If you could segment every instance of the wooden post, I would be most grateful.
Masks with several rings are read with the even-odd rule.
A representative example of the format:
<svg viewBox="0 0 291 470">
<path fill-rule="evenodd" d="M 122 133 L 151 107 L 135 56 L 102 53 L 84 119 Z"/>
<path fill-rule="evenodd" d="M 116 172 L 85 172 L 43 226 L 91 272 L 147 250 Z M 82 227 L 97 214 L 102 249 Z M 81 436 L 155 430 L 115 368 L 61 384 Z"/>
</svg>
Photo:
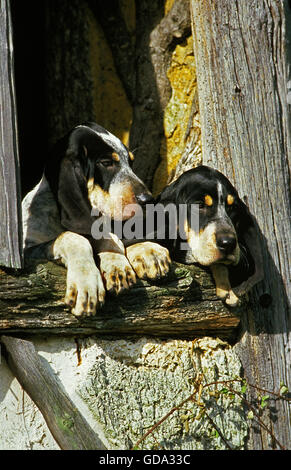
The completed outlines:
<svg viewBox="0 0 291 470">
<path fill-rule="evenodd" d="M 15 98 L 13 58 L 12 26 L 10 12 L 10 4 L 9 0 L 1 0 L 0 7 L 0 265 L 16 268 L 22 267 L 22 233 L 20 204 L 21 200 L 20 187 L 20 178 L 17 135 L 16 105 Z"/>
<path fill-rule="evenodd" d="M 243 320 L 244 334 L 235 348 L 241 359 L 245 375 L 249 382 L 265 389 L 279 391 L 281 383 L 291 385 L 290 303 L 291 293 L 290 264 L 291 257 L 290 252 L 291 229 L 290 220 L 290 192 L 291 118 L 287 95 L 290 78 L 290 46 L 287 41 L 291 15 L 290 2 L 283 0 L 250 1 L 208 0 L 191 0 L 195 56 L 196 60 L 202 134 L 203 162 L 225 173 L 232 181 L 258 221 L 262 234 L 262 245 L 264 252 L 265 280 L 256 287 L 251 297 L 251 306 Z M 268 423 L 281 443 L 288 449 L 291 441 L 290 409 L 285 401 L 273 403 L 274 411 L 265 412 Z M 248 447 L 254 449 L 269 449 L 275 446 L 263 429 L 251 432 Z M 281 418 L 276 420 L 274 412 Z"/>
<path fill-rule="evenodd" d="M 106 448 L 98 437 L 91 428 L 65 392 L 62 385 L 50 367 L 41 356 L 39 356 L 32 342 L 21 339 L 5 336 L 1 336 L 1 342 L 5 347 L 9 365 L 21 385 L 38 407 L 42 414 L 53 436 L 62 450 L 105 450 Z"/>
</svg>

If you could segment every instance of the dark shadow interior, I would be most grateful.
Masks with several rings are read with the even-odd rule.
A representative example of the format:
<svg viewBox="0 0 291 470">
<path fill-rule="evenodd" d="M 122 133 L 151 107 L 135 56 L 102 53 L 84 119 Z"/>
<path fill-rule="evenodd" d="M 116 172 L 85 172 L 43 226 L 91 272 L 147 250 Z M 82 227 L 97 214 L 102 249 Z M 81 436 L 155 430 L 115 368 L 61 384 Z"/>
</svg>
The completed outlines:
<svg viewBox="0 0 291 470">
<path fill-rule="evenodd" d="M 21 167 L 21 184 L 23 197 L 39 180 L 42 172 L 45 151 L 47 147 L 45 79 L 46 56 L 45 51 L 45 1 L 31 0 L 27 3 L 19 0 L 11 0 L 11 6 L 14 42 L 15 76 L 18 122 L 20 163 Z"/>
</svg>

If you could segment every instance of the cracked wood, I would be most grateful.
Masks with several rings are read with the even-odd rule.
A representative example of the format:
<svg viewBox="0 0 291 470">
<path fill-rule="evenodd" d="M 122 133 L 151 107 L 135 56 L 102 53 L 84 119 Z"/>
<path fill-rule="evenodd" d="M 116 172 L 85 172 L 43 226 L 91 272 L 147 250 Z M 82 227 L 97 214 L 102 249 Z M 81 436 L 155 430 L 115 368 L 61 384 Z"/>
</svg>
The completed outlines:
<svg viewBox="0 0 291 470">
<path fill-rule="evenodd" d="M 66 271 L 63 267 L 51 262 L 34 262 L 29 265 L 24 272 L 17 276 L 0 272 L 0 329 L 1 333 L 34 334 L 65 334 L 146 335 L 185 338 L 191 338 L 199 336 L 212 335 L 227 339 L 233 338 L 240 320 L 241 308 L 229 309 L 216 297 L 214 285 L 210 273 L 197 267 L 174 264 L 167 279 L 154 282 L 140 281 L 130 289 L 117 297 L 108 295 L 103 309 L 99 311 L 95 317 L 77 318 L 70 313 L 63 303 L 66 279 Z"/>
</svg>

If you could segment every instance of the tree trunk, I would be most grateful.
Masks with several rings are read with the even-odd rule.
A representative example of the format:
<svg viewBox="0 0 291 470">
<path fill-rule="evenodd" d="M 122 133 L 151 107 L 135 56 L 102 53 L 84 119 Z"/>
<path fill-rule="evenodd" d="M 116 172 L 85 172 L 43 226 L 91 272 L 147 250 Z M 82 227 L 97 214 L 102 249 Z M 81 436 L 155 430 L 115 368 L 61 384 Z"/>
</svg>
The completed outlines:
<svg viewBox="0 0 291 470">
<path fill-rule="evenodd" d="M 265 278 L 254 290 L 251 296 L 251 308 L 244 314 L 242 338 L 235 348 L 241 358 L 245 375 L 249 382 L 268 390 L 279 391 L 281 383 L 291 384 L 290 340 L 288 336 L 290 329 L 290 241 L 291 237 L 290 216 L 290 180 L 291 130 L 290 101 L 287 96 L 287 84 L 290 79 L 290 42 L 287 37 L 287 25 L 291 18 L 289 3 L 284 0 L 276 1 L 270 0 L 234 1 L 222 0 L 218 2 L 191 0 L 194 42 L 194 51 L 197 64 L 197 73 L 202 135 L 203 162 L 218 169 L 228 176 L 255 216 L 262 232 Z M 280 442 L 288 448 L 291 442 L 290 409 L 285 401 L 273 403 L 264 414 L 264 418 Z M 277 446 L 260 427 L 251 431 L 247 448 L 254 449 L 269 449 Z"/>
<path fill-rule="evenodd" d="M 112 53 L 115 66 L 131 106 L 133 114 L 129 145 L 135 154 L 134 169 L 152 190 L 153 177 L 160 160 L 161 146 L 164 135 L 164 111 L 171 96 L 171 85 L 167 74 L 174 48 L 179 42 L 183 42 L 190 33 L 190 13 L 188 0 L 176 0 L 166 15 L 164 13 L 165 2 L 161 0 L 140 0 L 135 3 L 135 16 L 136 30 L 134 38 L 132 38 L 122 14 L 120 2 L 116 0 L 108 0 L 105 6 L 103 0 L 90 0 L 89 4 L 97 20 L 101 24 Z"/>
</svg>

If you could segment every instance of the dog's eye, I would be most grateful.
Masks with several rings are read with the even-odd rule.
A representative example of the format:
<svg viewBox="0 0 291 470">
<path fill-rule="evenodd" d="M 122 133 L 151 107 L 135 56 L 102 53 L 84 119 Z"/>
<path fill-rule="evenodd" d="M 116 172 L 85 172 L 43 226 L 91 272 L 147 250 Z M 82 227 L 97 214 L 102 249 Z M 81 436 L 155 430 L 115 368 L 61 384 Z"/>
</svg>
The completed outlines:
<svg viewBox="0 0 291 470">
<path fill-rule="evenodd" d="M 104 160 L 100 160 L 100 164 L 105 167 L 109 167 L 113 166 L 113 161 L 108 159 L 102 159 Z"/>
</svg>

